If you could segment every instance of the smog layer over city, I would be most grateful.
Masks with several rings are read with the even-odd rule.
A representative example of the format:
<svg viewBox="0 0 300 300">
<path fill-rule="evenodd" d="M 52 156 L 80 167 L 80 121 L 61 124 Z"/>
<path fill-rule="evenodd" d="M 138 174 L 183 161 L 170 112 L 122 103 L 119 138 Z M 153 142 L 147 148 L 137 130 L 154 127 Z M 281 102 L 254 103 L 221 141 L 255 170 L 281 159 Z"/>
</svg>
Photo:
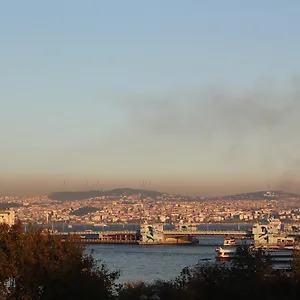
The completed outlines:
<svg viewBox="0 0 300 300">
<path fill-rule="evenodd" d="M 300 249 L 300 117 L 300 17 L 300 1 L 262 1 L 178 1 L 128 1 L 113 3 L 98 1 L 7 2 L 0 8 L 0 81 L 1 126 L 0 143 L 0 239 L 6 246 L 0 246 L 0 270 L 15 270 L 0 276 L 0 294 L 6 299 L 90 299 L 96 295 L 103 299 L 214 299 L 211 293 L 234 299 L 242 294 L 237 289 L 235 296 L 225 289 L 207 289 L 197 298 L 200 292 L 189 284 L 208 273 L 208 268 L 219 268 L 215 261 L 235 259 L 242 261 L 238 248 L 247 245 L 247 254 L 255 256 L 258 249 L 288 251 L 289 267 L 277 267 L 281 260 L 272 260 L 271 267 L 289 282 L 290 300 L 300 294 L 299 275 L 294 253 Z M 70 268 L 67 274 L 57 266 L 65 264 L 46 254 L 59 248 L 64 253 L 77 253 L 78 261 L 64 261 Z M 186 267 L 194 266 L 202 260 L 211 263 L 201 274 L 195 269 L 183 287 L 180 272 Z M 22 281 L 26 273 L 21 267 L 29 256 L 36 261 L 27 263 L 39 274 L 52 274 Z M 63 282 L 54 287 L 57 273 L 62 279 L 73 273 L 79 285 Z M 84 271 L 74 272 L 73 266 L 86 264 L 90 276 L 83 280 Z M 231 280 L 239 271 L 226 266 L 226 276 Z M 154 282 L 163 280 L 170 290 Z M 99 279 L 94 290 L 91 277 Z M 36 257 L 49 257 L 49 262 L 41 261 Z M 252 291 L 263 291 L 253 283 Z M 264 255 L 257 265 L 265 266 Z M 282 268 L 295 275 L 283 275 Z M 89 295 L 83 292 L 90 283 Z M 46 264 L 50 270 L 39 272 Z M 101 270 L 99 260 L 107 264 Z M 272 280 L 273 273 L 263 273 Z M 222 246 L 237 247 L 234 251 Z M 268 286 L 272 288 L 275 281 L 270 281 Z"/>
</svg>

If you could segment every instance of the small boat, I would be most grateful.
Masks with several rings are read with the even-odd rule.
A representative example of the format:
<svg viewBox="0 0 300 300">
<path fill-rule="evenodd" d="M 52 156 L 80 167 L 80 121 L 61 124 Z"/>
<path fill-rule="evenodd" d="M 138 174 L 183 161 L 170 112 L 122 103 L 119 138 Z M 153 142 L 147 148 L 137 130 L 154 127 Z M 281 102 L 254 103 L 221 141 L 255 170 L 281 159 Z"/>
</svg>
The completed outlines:
<svg viewBox="0 0 300 300">
<path fill-rule="evenodd" d="M 225 239 L 224 237 L 224 246 L 235 246 L 237 245 L 235 240 L 234 238 L 230 238 L 226 237 Z"/>
<path fill-rule="evenodd" d="M 69 223 L 68 228 L 72 228 L 74 227 L 70 224 Z"/>
<path fill-rule="evenodd" d="M 225 249 L 221 247 L 219 247 L 215 249 L 215 256 L 217 260 L 224 261 L 230 260 L 236 257 L 236 249 Z"/>
<path fill-rule="evenodd" d="M 96 227 L 106 227 L 109 226 L 104 223 L 94 223 L 93 226 Z"/>
</svg>

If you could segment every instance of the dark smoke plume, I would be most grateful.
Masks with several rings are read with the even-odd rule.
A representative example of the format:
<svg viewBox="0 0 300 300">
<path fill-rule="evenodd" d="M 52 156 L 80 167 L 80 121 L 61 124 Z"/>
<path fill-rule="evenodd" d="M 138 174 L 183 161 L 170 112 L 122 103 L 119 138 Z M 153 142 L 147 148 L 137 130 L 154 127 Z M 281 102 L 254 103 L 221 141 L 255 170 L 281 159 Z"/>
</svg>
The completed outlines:
<svg viewBox="0 0 300 300">
<path fill-rule="evenodd" d="M 299 135 L 300 123 L 300 87 L 296 84 L 286 90 L 280 90 L 274 85 L 261 88 L 254 88 L 246 91 L 233 93 L 229 89 L 216 87 L 193 93 L 189 92 L 173 93 L 162 96 L 142 96 L 131 99 L 122 99 L 115 104 L 123 110 L 125 121 L 124 128 L 134 128 L 136 136 L 146 138 L 154 143 L 166 143 L 173 139 L 177 139 L 188 145 L 190 141 L 198 142 L 200 146 L 211 150 L 218 145 L 216 141 L 220 140 L 224 141 L 224 145 L 219 149 L 219 155 L 225 159 L 237 163 L 246 162 L 252 153 L 256 153 L 261 170 L 279 187 L 285 189 L 295 189 L 299 182 L 300 167 L 299 162 L 300 157 L 299 150 L 300 139 Z"/>
</svg>

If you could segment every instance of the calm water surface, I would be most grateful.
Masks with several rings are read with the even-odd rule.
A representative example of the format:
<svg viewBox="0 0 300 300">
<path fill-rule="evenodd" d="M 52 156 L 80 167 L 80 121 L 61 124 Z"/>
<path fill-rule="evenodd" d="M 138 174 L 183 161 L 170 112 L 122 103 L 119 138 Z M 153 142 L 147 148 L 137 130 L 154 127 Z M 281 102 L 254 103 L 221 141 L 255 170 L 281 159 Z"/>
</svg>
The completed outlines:
<svg viewBox="0 0 300 300">
<path fill-rule="evenodd" d="M 110 270 L 121 270 L 121 275 L 119 281 L 122 282 L 144 281 L 149 282 L 158 279 L 167 280 L 178 276 L 184 267 L 196 265 L 198 263 L 215 262 L 215 250 L 216 246 L 223 245 L 224 237 L 214 237 L 198 237 L 199 241 L 199 245 L 177 246 L 173 245 L 169 246 L 150 246 L 128 245 L 92 245 L 88 247 L 95 259 L 100 260 L 105 263 Z M 139 230 L 139 225 L 117 224 L 104 227 L 96 227 L 90 224 L 83 224 L 73 225 L 71 229 L 64 223 L 54 224 L 54 229 L 61 231 L 77 231 L 94 230 L 98 231 L 123 230 Z M 244 230 L 252 228 L 252 224 L 199 224 L 197 230 Z M 175 226 L 167 226 L 167 229 L 171 229 Z"/>
<path fill-rule="evenodd" d="M 178 276 L 183 268 L 187 266 L 193 266 L 199 262 L 205 263 L 207 261 L 215 262 L 214 251 L 216 247 L 212 244 L 222 245 L 223 241 L 223 237 L 204 237 L 200 239 L 200 244 L 191 246 L 149 246 L 127 245 L 94 245 L 89 247 L 89 250 L 92 250 L 94 258 L 98 260 L 102 260 L 107 266 L 111 270 L 119 269 L 121 271 L 120 282 L 135 281 L 144 281 L 148 282 L 157 279 L 167 280 Z"/>
</svg>

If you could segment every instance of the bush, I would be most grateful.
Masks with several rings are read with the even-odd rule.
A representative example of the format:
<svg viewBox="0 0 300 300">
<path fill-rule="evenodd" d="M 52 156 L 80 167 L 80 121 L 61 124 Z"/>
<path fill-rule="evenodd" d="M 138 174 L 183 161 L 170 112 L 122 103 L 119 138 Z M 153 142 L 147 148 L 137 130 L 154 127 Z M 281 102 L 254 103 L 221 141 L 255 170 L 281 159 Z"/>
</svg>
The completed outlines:
<svg viewBox="0 0 300 300">
<path fill-rule="evenodd" d="M 115 281 L 118 278 L 119 272 L 109 272 L 103 264 L 99 266 L 90 254 L 86 254 L 83 245 L 79 243 L 77 239 L 71 237 L 63 242 L 61 238 L 52 236 L 48 233 L 44 233 L 38 230 L 31 228 L 25 233 L 23 229 L 22 224 L 19 222 L 11 228 L 5 225 L 0 225 L 0 291 L 1 299 L 38 299 L 65 299 L 113 299 L 116 286 Z"/>
</svg>

